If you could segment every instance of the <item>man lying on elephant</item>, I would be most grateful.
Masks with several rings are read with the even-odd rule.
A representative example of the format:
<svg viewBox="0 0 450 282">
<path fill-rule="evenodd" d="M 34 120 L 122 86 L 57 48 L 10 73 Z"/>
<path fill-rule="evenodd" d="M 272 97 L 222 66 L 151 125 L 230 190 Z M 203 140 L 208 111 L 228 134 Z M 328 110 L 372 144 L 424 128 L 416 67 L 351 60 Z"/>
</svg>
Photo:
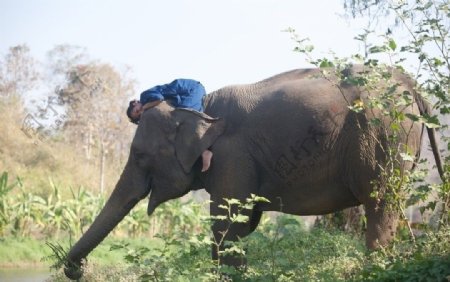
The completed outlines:
<svg viewBox="0 0 450 282">
<path fill-rule="evenodd" d="M 132 123 L 138 124 L 142 113 L 147 109 L 155 106 L 164 101 L 168 102 L 171 105 L 176 108 L 189 108 L 201 112 L 203 111 L 203 99 L 206 94 L 204 86 L 198 81 L 190 79 L 176 79 L 170 83 L 162 85 L 155 86 L 141 93 L 140 100 L 134 100 L 130 101 L 129 106 L 126 113 Z M 209 168 L 212 156 L 212 152 L 209 150 L 205 150 L 202 154 L 203 165 L 202 166 L 202 172 L 206 171 Z"/>
</svg>

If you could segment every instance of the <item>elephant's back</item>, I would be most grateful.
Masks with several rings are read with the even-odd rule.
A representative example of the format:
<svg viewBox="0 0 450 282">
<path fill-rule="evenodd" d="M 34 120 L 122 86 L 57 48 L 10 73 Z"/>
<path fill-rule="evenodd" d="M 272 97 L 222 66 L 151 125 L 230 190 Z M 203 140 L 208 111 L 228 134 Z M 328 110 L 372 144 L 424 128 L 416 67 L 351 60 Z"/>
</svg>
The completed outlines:
<svg viewBox="0 0 450 282">
<path fill-rule="evenodd" d="M 348 112 L 347 102 L 358 98 L 358 93 L 350 90 L 342 93 L 335 87 L 316 70 L 312 69 L 296 70 L 277 75 L 254 84 L 227 86 L 208 95 L 205 109 L 205 113 L 213 117 L 225 118 L 228 124 L 233 124 L 233 128 L 249 126 L 253 127 L 258 126 L 265 127 L 277 124 L 290 123 L 294 120 L 301 122 L 311 117 L 321 116 L 327 111 L 343 113 L 343 111 Z"/>
<path fill-rule="evenodd" d="M 297 69 L 282 73 L 252 84 L 234 85 L 222 88 L 208 95 L 204 111 L 211 116 L 225 118 L 230 122 L 235 122 L 241 124 L 250 117 L 261 118 L 261 115 L 271 115 L 282 119 L 286 116 L 286 112 L 290 113 L 302 111 L 304 115 L 314 115 L 328 113 L 332 114 L 348 112 L 348 106 L 353 106 L 361 101 L 368 102 L 367 96 L 374 95 L 363 92 L 364 88 L 348 84 L 340 79 L 344 77 L 358 77 L 367 75 L 368 67 L 361 65 L 356 65 L 350 68 L 342 70 L 338 75 L 334 70 L 327 70 L 325 75 L 321 69 Z M 414 83 L 408 76 L 397 71 L 388 69 L 393 75 L 391 82 L 386 83 L 399 83 L 401 89 L 414 93 Z M 410 113 L 416 113 L 418 108 L 413 108 Z"/>
</svg>

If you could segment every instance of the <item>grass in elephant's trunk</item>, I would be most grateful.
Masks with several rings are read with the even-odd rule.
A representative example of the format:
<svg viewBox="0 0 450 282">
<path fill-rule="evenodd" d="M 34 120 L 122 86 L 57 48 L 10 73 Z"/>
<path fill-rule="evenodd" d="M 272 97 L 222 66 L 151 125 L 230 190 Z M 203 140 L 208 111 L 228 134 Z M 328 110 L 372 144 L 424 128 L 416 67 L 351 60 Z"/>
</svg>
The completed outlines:
<svg viewBox="0 0 450 282">
<path fill-rule="evenodd" d="M 123 246 L 137 250 L 146 248 L 155 249 L 162 248 L 163 242 L 157 238 L 137 237 L 131 238 L 124 234 L 119 233 L 109 237 L 89 255 L 89 260 L 82 266 L 83 276 L 86 281 L 136 281 L 143 270 L 135 269 L 131 270 L 124 256 L 129 255 L 123 250 Z M 66 262 L 66 256 L 69 249 L 70 243 L 59 238 L 52 238 L 50 242 L 46 242 L 46 247 L 42 247 L 42 251 L 38 257 L 43 261 L 42 268 L 46 267 L 51 263 L 51 276 L 48 281 L 67 281 L 66 277 L 60 270 Z M 32 243 L 42 246 L 42 242 L 37 241 Z M 48 250 L 49 246 L 52 252 L 49 256 Z M 12 240 L 12 237 L 8 242 Z"/>
<path fill-rule="evenodd" d="M 68 259 L 67 260 L 68 256 L 69 249 L 66 250 L 65 248 L 58 243 L 56 243 L 46 242 L 46 245 L 52 250 L 52 254 L 45 258 L 44 259 L 53 261 L 53 264 L 49 267 L 56 270 L 59 270 L 62 266 L 66 269 L 73 269 L 76 271 L 81 271 L 81 269 L 80 269 L 74 265 L 71 265 L 71 264 Z M 71 273 L 71 276 L 77 276 L 77 274 L 75 273 Z M 70 249 L 73 246 L 69 246 Z M 81 274 L 78 275 L 81 276 Z"/>
</svg>

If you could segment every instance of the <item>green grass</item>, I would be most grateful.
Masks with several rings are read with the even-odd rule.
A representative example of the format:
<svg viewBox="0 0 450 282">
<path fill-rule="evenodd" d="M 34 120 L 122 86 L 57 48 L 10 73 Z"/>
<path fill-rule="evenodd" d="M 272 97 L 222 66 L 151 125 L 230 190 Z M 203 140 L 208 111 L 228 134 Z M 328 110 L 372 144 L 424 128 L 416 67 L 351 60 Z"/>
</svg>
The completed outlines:
<svg viewBox="0 0 450 282">
<path fill-rule="evenodd" d="M 0 238 L 0 267 L 28 267 L 31 265 L 42 267 L 49 267 L 53 263 L 48 260 L 43 260 L 43 258 L 48 257 L 52 253 L 45 240 L 40 240 L 32 238 L 14 237 L 7 237 L 5 238 Z M 107 237 L 88 257 L 90 263 L 102 266 L 106 266 L 119 263 L 124 261 L 124 255 L 122 251 L 118 250 L 110 250 L 111 246 L 117 244 L 126 244 L 130 247 L 138 249 L 144 247 L 156 247 L 160 243 L 158 239 L 136 238 L 121 238 Z M 49 239 L 48 241 L 54 244 L 58 243 L 67 249 L 69 245 L 68 240 Z"/>
<path fill-rule="evenodd" d="M 12 237 L 0 238 L 0 266 L 5 267 L 15 267 L 35 265 L 43 265 L 41 260 L 44 256 L 48 256 L 51 252 L 49 248 L 45 244 L 45 242 L 41 241 L 31 238 L 26 238 L 20 237 L 16 238 Z"/>
</svg>

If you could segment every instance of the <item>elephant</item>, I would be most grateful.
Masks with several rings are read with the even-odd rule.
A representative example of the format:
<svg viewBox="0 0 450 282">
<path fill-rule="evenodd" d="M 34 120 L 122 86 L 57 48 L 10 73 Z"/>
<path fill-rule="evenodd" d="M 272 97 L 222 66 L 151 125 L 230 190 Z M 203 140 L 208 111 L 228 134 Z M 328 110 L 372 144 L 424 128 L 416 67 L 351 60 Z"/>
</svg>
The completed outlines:
<svg viewBox="0 0 450 282">
<path fill-rule="evenodd" d="M 285 72 L 252 84 L 228 86 L 208 94 L 204 101 L 204 112 L 175 108 L 165 102 L 146 110 L 142 116 L 132 141 L 128 160 L 116 185 L 105 205 L 89 228 L 68 252 L 65 273 L 70 279 L 77 279 L 83 275 L 80 267 L 83 259 L 95 248 L 138 202 L 149 195 L 148 210 L 149 216 L 163 202 L 180 197 L 193 190 L 205 189 L 211 196 L 210 215 L 223 215 L 225 211 L 220 206 L 227 199 L 237 199 L 243 202 L 253 194 L 266 198 L 270 202 L 257 202 L 251 210 L 243 210 L 249 221 L 233 224 L 228 227 L 223 221 L 215 221 L 211 226 L 213 237 L 218 240 L 225 228 L 229 228 L 225 239 L 233 241 L 248 235 L 257 227 L 263 211 L 276 211 L 297 215 L 321 215 L 360 205 L 364 205 L 367 219 L 366 244 L 369 249 L 388 244 L 395 234 L 398 214 L 387 208 L 386 199 L 371 197 L 374 187 L 373 182 L 380 178 L 382 167 L 387 161 L 386 150 L 389 140 L 386 132 L 370 122 L 376 117 L 383 124 L 389 124 L 389 120 L 376 109 L 363 108 L 360 112 L 350 109 L 356 104 L 368 104 L 371 96 L 381 93 L 373 93 L 353 78 L 361 77 L 369 68 L 362 65 L 353 65 L 341 71 L 328 70 L 326 76 L 320 68 L 300 69 Z M 399 93 L 410 93 L 414 102 L 404 108 L 403 113 L 418 115 L 430 112 L 429 108 L 415 91 L 415 82 L 407 75 L 395 69 L 389 69 L 390 80 L 394 82 Z M 399 132 L 398 143 L 407 145 L 411 154 L 419 156 L 423 130 L 423 125 L 406 118 L 401 125 L 405 130 Z M 243 263 L 241 259 L 230 256 L 219 258 L 217 248 L 212 248 L 212 259 L 220 259 L 223 264 L 238 266 Z M 207 149 L 213 152 L 212 164 L 207 171 L 201 172 L 200 154 Z M 433 129 L 428 129 L 435 157 L 438 153 Z M 401 170 L 413 169 L 414 162 L 401 160 Z"/>
</svg>

